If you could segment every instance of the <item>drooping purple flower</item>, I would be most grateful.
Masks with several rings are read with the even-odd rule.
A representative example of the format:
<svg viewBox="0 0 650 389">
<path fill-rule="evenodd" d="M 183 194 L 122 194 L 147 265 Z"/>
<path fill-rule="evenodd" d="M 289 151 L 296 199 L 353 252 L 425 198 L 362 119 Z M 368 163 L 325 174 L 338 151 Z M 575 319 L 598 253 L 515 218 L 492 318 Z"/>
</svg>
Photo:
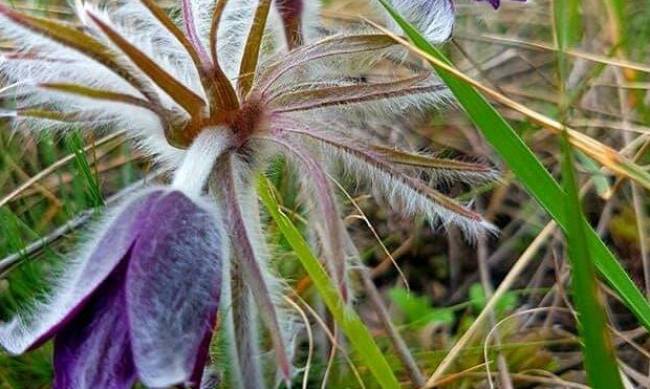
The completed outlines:
<svg viewBox="0 0 650 389">
<path fill-rule="evenodd" d="M 120 208 L 88 246 L 90 250 L 65 269 L 50 297 L 29 312 L 0 327 L 0 344 L 11 353 L 18 354 L 33 348 L 54 337 L 55 389 L 109 388 L 130 388 L 137 379 L 149 387 L 166 387 L 174 385 L 198 385 L 205 363 L 219 303 L 223 249 L 222 235 L 212 211 L 178 190 L 158 188 L 139 195 L 132 201 Z"/>
</svg>

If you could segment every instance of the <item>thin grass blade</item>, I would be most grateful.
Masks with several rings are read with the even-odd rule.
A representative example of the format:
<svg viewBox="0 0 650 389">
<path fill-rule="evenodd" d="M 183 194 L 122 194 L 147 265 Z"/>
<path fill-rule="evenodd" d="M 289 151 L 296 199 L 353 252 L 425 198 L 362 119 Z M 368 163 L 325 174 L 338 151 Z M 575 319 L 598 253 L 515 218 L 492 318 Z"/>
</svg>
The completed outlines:
<svg viewBox="0 0 650 389">
<path fill-rule="evenodd" d="M 608 332 L 602 299 L 598 286 L 585 228 L 587 223 L 582 212 L 579 194 L 575 176 L 572 149 L 565 134 L 563 139 L 563 152 L 564 156 L 562 165 L 564 188 L 567 194 L 565 208 L 567 223 L 565 229 L 567 249 L 572 266 L 572 280 L 573 298 L 576 303 L 579 326 L 583 341 L 584 363 L 590 383 L 594 389 L 622 389 L 623 387 L 615 356 L 611 339 Z"/>
</svg>

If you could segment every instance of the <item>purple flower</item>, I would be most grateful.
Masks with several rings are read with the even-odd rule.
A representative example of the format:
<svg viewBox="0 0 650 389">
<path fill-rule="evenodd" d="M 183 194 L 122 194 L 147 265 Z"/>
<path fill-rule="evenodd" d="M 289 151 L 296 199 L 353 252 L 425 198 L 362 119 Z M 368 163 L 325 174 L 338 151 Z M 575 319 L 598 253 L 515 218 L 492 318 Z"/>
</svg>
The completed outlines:
<svg viewBox="0 0 650 389">
<path fill-rule="evenodd" d="M 0 327 L 0 344 L 11 353 L 18 354 L 33 348 L 54 337 L 55 388 L 130 388 L 137 379 L 149 387 L 166 387 L 174 385 L 198 385 L 206 362 L 209 344 L 215 324 L 221 286 L 222 237 L 213 212 L 180 191 L 158 188 L 140 195 L 117 210 L 89 245 L 90 250 L 65 269 L 52 295 L 29 312 Z"/>
</svg>

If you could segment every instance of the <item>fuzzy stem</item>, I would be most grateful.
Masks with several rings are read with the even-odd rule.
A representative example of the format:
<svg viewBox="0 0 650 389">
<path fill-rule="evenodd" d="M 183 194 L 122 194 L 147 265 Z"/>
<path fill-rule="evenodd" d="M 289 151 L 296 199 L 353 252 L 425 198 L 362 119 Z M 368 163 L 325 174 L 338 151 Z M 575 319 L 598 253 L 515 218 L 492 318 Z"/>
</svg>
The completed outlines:
<svg viewBox="0 0 650 389">
<path fill-rule="evenodd" d="M 275 64 L 268 66 L 269 71 L 266 72 L 260 81 L 258 90 L 264 95 L 270 89 L 273 84 L 285 74 L 301 65 L 314 61 L 331 57 L 343 56 L 384 49 L 394 45 L 394 42 L 387 36 L 379 34 L 370 34 L 368 35 L 358 35 L 343 37 L 338 36 L 323 39 L 318 42 L 311 45 L 301 47 L 293 51 L 289 57 Z"/>
<path fill-rule="evenodd" d="M 232 303 L 233 321 L 235 336 L 235 347 L 239 368 L 237 380 L 242 388 L 260 388 L 264 387 L 264 383 L 262 375 L 262 367 L 260 361 L 261 354 L 258 345 L 259 343 L 255 312 L 253 309 L 251 289 L 247 285 L 240 265 L 233 261 L 231 274 L 232 280 Z"/>
<path fill-rule="evenodd" d="M 327 250 L 328 264 L 333 277 L 337 282 L 344 300 L 347 301 L 349 297 L 349 293 L 346 280 L 346 257 L 343 243 L 344 231 L 344 227 L 339 216 L 338 208 L 334 198 L 332 189 L 329 183 L 327 175 L 317 161 L 301 150 L 299 146 L 284 138 L 280 137 L 274 137 L 272 138 L 263 138 L 281 146 L 294 155 L 298 162 L 297 166 L 308 175 L 313 186 L 313 194 L 317 201 L 317 205 L 324 220 L 325 228 L 324 235 L 322 239 Z"/>
<path fill-rule="evenodd" d="M 445 223 L 457 223 L 466 234 L 467 238 L 472 239 L 478 231 L 485 230 L 489 231 L 493 230 L 493 226 L 482 219 L 481 215 L 464 207 L 455 200 L 427 186 L 421 181 L 398 170 L 388 162 L 380 158 L 371 151 L 355 145 L 349 142 L 345 142 L 333 137 L 305 129 L 295 129 L 283 127 L 282 131 L 296 134 L 303 138 L 310 138 L 330 150 L 343 153 L 360 160 L 396 182 L 408 188 L 415 195 L 424 199 L 433 207 L 436 214 Z M 362 172 L 362 174 L 368 174 L 367 170 Z"/>
<path fill-rule="evenodd" d="M 303 31 L 302 15 L 304 8 L 303 0 L 276 0 L 275 3 L 281 17 L 284 27 L 285 36 L 289 50 L 291 50 L 303 44 L 304 40 Z"/>
<path fill-rule="evenodd" d="M 264 259 L 260 257 L 259 248 L 252 239 L 259 239 L 258 244 L 264 245 L 263 238 L 254 235 L 259 228 L 259 212 L 244 212 L 241 203 L 241 196 L 250 196 L 254 189 L 250 187 L 243 190 L 239 187 L 238 160 L 236 155 L 231 154 L 225 158 L 222 180 L 220 183 L 230 231 L 238 262 L 258 308 L 261 316 L 268 330 L 272 341 L 278 367 L 283 379 L 289 382 L 292 368 L 288 351 L 281 328 L 278 312 L 272 298 L 272 291 L 268 276 L 265 272 L 263 266 Z M 248 205 L 253 207 L 253 203 Z"/>
<path fill-rule="evenodd" d="M 255 74 L 260 57 L 260 51 L 262 44 L 263 38 L 271 3 L 271 0 L 260 0 L 256 10 L 245 46 L 240 67 L 238 83 L 242 96 L 246 96 L 252 87 Z"/>
<path fill-rule="evenodd" d="M 216 161 L 229 146 L 229 141 L 228 130 L 223 127 L 205 129 L 198 135 L 194 142 L 186 152 L 183 162 L 180 167 L 175 173 L 172 185 L 175 188 L 181 190 L 190 195 L 200 195 L 207 180 L 213 170 Z"/>
</svg>

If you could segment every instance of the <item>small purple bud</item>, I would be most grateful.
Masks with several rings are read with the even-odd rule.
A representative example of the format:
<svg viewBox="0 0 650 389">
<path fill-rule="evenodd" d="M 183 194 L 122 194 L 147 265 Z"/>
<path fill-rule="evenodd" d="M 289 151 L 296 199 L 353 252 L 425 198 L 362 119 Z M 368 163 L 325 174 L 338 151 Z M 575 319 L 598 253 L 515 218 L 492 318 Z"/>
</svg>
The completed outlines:
<svg viewBox="0 0 650 389">
<path fill-rule="evenodd" d="M 486 1 L 490 3 L 494 9 L 498 9 L 500 5 L 500 0 L 474 0 L 477 1 Z M 524 2 L 528 0 L 512 0 L 515 1 L 517 1 Z"/>
</svg>

